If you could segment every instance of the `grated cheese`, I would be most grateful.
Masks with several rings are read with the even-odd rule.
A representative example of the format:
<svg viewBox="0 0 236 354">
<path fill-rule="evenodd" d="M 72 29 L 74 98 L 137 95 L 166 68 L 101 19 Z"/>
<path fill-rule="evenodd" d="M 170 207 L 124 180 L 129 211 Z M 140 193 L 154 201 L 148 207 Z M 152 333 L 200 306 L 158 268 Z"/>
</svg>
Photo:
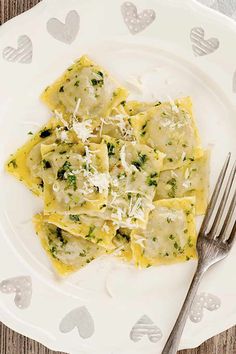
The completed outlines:
<svg viewBox="0 0 236 354">
<path fill-rule="evenodd" d="M 78 137 L 78 138 L 82 140 L 83 144 L 84 143 L 91 137 L 94 137 L 94 135 L 92 135 L 92 132 L 93 130 L 91 125 L 92 123 L 91 119 L 80 122 L 76 121 L 77 122 L 73 122 L 73 129 Z"/>
</svg>

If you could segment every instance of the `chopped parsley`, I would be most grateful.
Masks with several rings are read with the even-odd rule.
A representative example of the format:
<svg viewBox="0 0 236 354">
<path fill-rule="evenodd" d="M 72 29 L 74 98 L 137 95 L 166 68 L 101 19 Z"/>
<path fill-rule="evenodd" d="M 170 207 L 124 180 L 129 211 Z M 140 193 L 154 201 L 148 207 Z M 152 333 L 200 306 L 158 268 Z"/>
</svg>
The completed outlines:
<svg viewBox="0 0 236 354">
<path fill-rule="evenodd" d="M 57 239 L 61 242 L 63 246 L 67 244 L 68 242 L 66 239 L 65 240 L 62 234 L 62 229 L 58 227 L 56 229 L 56 235 Z"/>
<path fill-rule="evenodd" d="M 76 177 L 75 175 L 70 173 L 69 175 L 68 173 L 67 180 L 68 187 L 72 187 L 75 192 L 77 188 L 77 182 Z"/>
<path fill-rule="evenodd" d="M 42 181 L 37 185 L 43 190 L 44 188 L 44 182 Z"/>
<path fill-rule="evenodd" d="M 91 226 L 90 226 L 88 234 L 84 237 L 88 238 L 92 238 L 94 236 L 92 234 L 95 229 L 95 226 L 93 225 Z"/>
<path fill-rule="evenodd" d="M 147 160 L 147 156 L 146 154 L 142 154 L 140 151 L 138 154 L 138 158 L 137 160 L 132 162 L 131 164 L 135 166 L 140 172 L 142 168 L 142 167 L 145 163 Z"/>
<path fill-rule="evenodd" d="M 147 126 L 147 121 L 141 128 L 141 133 L 140 134 L 141 136 L 145 136 L 146 132 L 146 130 L 145 130 Z"/>
<path fill-rule="evenodd" d="M 32 135 L 34 134 L 30 131 L 29 130 L 28 135 Z"/>
<path fill-rule="evenodd" d="M 102 87 L 104 83 L 104 74 L 100 71 L 97 72 L 97 74 L 102 78 L 98 79 L 94 79 L 96 78 L 91 79 L 91 82 L 93 86 L 95 86 Z"/>
<path fill-rule="evenodd" d="M 156 177 L 157 179 L 158 175 L 155 171 L 155 173 L 150 174 L 150 176 L 148 176 L 146 182 L 148 186 L 157 186 L 157 182 Z"/>
<path fill-rule="evenodd" d="M 74 85 L 74 86 L 78 87 L 80 82 L 81 81 L 77 80 Z"/>
<path fill-rule="evenodd" d="M 12 166 L 13 168 L 17 168 L 18 166 L 16 162 L 16 159 L 11 160 L 8 164 L 8 167 Z"/>
<path fill-rule="evenodd" d="M 115 148 L 114 144 L 113 144 L 109 142 L 107 143 L 108 155 L 109 157 L 113 155 L 115 155 Z"/>
<path fill-rule="evenodd" d="M 159 101 L 153 106 L 157 106 L 161 105 L 161 102 Z"/>
<path fill-rule="evenodd" d="M 176 194 L 177 184 L 177 182 L 175 178 L 171 178 L 171 179 L 167 181 L 167 186 L 168 184 L 171 188 L 169 192 L 168 191 L 168 196 L 171 198 L 175 198 Z"/>
<path fill-rule="evenodd" d="M 125 106 L 126 102 L 127 101 L 123 101 L 119 103 L 123 106 Z"/>
<path fill-rule="evenodd" d="M 64 92 L 64 86 L 61 86 L 59 90 L 59 92 Z"/>
<path fill-rule="evenodd" d="M 44 169 L 48 169 L 51 168 L 51 163 L 48 161 L 44 159 L 42 161 L 43 167 Z"/>
<path fill-rule="evenodd" d="M 62 180 L 64 179 L 64 175 L 66 171 L 70 171 L 71 169 L 71 165 L 69 161 L 66 161 L 61 168 L 60 167 L 57 173 L 57 179 Z"/>
<path fill-rule="evenodd" d="M 78 215 L 74 215 L 70 214 L 69 217 L 70 220 L 76 222 L 80 222 L 80 215 L 76 214 Z"/>
<path fill-rule="evenodd" d="M 45 129 L 41 131 L 40 136 L 41 138 L 45 138 L 51 135 L 52 134 L 52 130 L 50 129 Z"/>
</svg>

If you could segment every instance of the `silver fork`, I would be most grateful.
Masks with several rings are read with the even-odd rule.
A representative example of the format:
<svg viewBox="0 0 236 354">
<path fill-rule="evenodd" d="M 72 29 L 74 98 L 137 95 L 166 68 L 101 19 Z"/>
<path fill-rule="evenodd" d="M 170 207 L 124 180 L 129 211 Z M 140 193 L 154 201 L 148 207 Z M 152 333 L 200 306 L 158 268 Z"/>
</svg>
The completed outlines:
<svg viewBox="0 0 236 354">
<path fill-rule="evenodd" d="M 234 214 L 236 203 L 236 192 L 235 190 L 230 204 L 228 210 L 225 210 L 231 193 L 236 171 L 236 162 L 231 171 L 218 208 L 216 207 L 229 164 L 231 156 L 230 152 L 221 171 L 215 188 L 208 206 L 204 220 L 200 229 L 197 243 L 198 263 L 196 271 L 186 297 L 181 310 L 164 348 L 161 354 L 174 354 L 177 352 L 182 333 L 184 329 L 191 307 L 201 280 L 204 274 L 211 266 L 225 258 L 231 250 L 236 233 L 236 222 Z M 223 214 L 227 211 L 225 218 L 223 219 Z M 223 223 L 221 229 L 219 226 L 222 221 Z M 216 213 L 214 219 L 213 217 L 213 213 Z M 230 226 L 233 220 L 233 225 L 231 228 Z"/>
</svg>

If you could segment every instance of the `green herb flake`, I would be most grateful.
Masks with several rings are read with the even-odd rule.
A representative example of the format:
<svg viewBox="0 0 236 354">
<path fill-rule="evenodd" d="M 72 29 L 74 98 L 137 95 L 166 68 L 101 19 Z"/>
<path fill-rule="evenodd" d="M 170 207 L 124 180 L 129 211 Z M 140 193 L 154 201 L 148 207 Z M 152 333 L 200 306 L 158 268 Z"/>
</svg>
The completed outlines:
<svg viewBox="0 0 236 354">
<path fill-rule="evenodd" d="M 48 169 L 51 168 L 51 163 L 48 161 L 44 159 L 42 161 L 43 167 L 44 169 Z"/>
<path fill-rule="evenodd" d="M 57 238 L 62 244 L 64 246 L 69 242 L 65 239 L 64 238 L 62 234 L 62 229 L 58 227 L 56 229 L 56 236 Z"/>
<path fill-rule="evenodd" d="M 59 90 L 59 92 L 62 92 L 60 93 L 64 92 L 64 86 L 61 86 Z"/>
<path fill-rule="evenodd" d="M 8 164 L 8 167 L 12 166 L 14 169 L 18 167 L 17 162 L 16 164 L 16 159 L 12 159 Z"/>
<path fill-rule="evenodd" d="M 52 134 L 52 130 L 50 129 L 45 129 L 41 131 L 40 136 L 41 138 L 45 138 L 51 135 Z"/>
<path fill-rule="evenodd" d="M 75 215 L 70 214 L 69 217 L 70 220 L 74 222 L 80 222 L 80 215 L 77 214 Z"/>
<path fill-rule="evenodd" d="M 167 181 L 167 185 L 171 186 L 171 188 L 169 192 L 168 191 L 168 196 L 171 198 L 175 198 L 176 194 L 177 184 L 177 182 L 175 178 L 171 178 L 171 179 Z"/>
<path fill-rule="evenodd" d="M 99 79 L 91 79 L 91 82 L 93 86 L 95 86 L 102 87 L 104 83 L 104 82 L 103 78 Z"/>
<path fill-rule="evenodd" d="M 71 169 L 71 165 L 69 161 L 66 161 L 61 168 L 60 167 L 57 173 L 57 179 L 62 180 L 64 180 L 64 175 L 66 171 L 70 171 Z"/>
<path fill-rule="evenodd" d="M 26 134 L 31 135 L 33 135 L 33 133 L 34 132 L 30 131 Z"/>
<path fill-rule="evenodd" d="M 89 238 L 95 237 L 92 235 L 94 230 L 95 230 L 95 226 L 93 225 L 91 225 L 89 229 L 89 231 L 87 235 L 84 237 Z"/>
<path fill-rule="evenodd" d="M 74 85 L 76 87 L 78 87 L 80 83 L 80 82 L 81 81 L 77 80 Z"/>
<path fill-rule="evenodd" d="M 132 162 L 131 164 L 135 166 L 140 172 L 142 168 L 142 167 L 145 163 L 147 160 L 147 156 L 146 154 L 142 154 L 140 151 L 138 154 L 138 158 L 137 160 Z"/>
<path fill-rule="evenodd" d="M 77 188 L 77 180 L 75 175 L 73 174 L 68 174 L 67 179 L 67 181 L 68 187 L 72 187 L 75 192 Z"/>
<path fill-rule="evenodd" d="M 115 145 L 109 142 L 107 144 L 108 154 L 109 158 L 110 157 L 114 155 L 115 155 Z"/>
</svg>

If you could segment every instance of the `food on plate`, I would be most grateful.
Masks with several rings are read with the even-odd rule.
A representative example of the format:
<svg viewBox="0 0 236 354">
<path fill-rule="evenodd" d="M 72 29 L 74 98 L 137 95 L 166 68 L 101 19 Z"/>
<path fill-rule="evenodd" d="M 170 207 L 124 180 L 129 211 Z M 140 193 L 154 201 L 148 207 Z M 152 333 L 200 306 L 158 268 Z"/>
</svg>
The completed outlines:
<svg viewBox="0 0 236 354">
<path fill-rule="evenodd" d="M 158 264 L 169 264 L 178 261 L 185 261 L 196 257 L 196 232 L 194 216 L 195 216 L 195 197 L 187 197 L 185 198 L 165 199 L 154 202 L 154 208 L 150 214 L 148 223 L 145 230 L 141 229 L 133 230 L 131 233 L 131 246 L 135 263 L 142 267 L 147 267 Z"/>
<path fill-rule="evenodd" d="M 43 211 L 35 216 L 33 220 L 37 234 L 57 273 L 64 276 L 78 270 L 103 255 L 112 255 L 124 261 L 143 267 L 187 261 L 196 257 L 196 237 L 195 216 L 206 213 L 209 183 L 209 152 L 202 148 L 193 112 L 191 97 L 186 97 L 166 102 L 141 102 L 128 100 L 128 91 L 120 85 L 100 66 L 84 56 L 67 69 L 65 73 L 51 85 L 46 88 L 41 96 L 42 100 L 52 111 L 52 118 L 27 142 L 8 158 L 5 169 L 26 185 L 32 192 L 43 199 Z"/>
</svg>

